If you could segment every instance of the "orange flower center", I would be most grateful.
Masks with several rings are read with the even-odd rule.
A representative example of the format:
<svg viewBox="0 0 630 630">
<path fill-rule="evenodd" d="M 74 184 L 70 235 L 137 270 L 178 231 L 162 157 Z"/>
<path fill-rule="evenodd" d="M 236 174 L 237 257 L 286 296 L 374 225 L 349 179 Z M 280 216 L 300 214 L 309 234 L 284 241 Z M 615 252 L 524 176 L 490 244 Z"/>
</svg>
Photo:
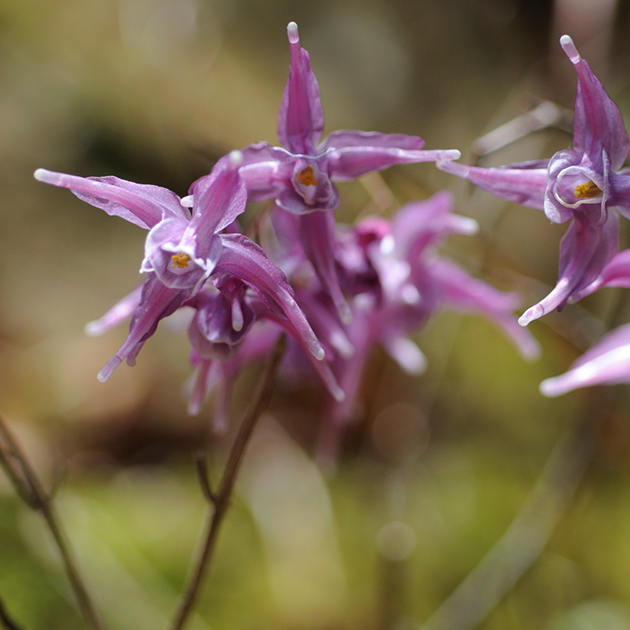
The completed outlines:
<svg viewBox="0 0 630 630">
<path fill-rule="evenodd" d="M 314 186 L 318 183 L 316 178 L 315 178 L 312 166 L 308 166 L 299 172 L 296 178 L 297 182 L 302 185 L 307 186 Z"/>
<path fill-rule="evenodd" d="M 576 198 L 591 198 L 596 196 L 602 192 L 596 184 L 591 181 L 587 181 L 589 182 L 576 186 L 575 190 L 575 194 Z"/>
<path fill-rule="evenodd" d="M 173 262 L 172 267 L 174 268 L 176 267 L 180 269 L 186 268 L 191 259 L 188 255 L 182 252 L 179 252 L 171 257 Z"/>
</svg>

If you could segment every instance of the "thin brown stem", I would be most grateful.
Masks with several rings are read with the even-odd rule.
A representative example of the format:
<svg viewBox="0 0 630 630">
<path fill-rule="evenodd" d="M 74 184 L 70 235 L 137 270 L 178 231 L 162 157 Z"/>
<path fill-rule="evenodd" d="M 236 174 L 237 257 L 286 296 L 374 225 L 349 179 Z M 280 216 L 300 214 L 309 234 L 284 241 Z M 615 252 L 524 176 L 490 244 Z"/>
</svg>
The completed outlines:
<svg viewBox="0 0 630 630">
<path fill-rule="evenodd" d="M 211 562 L 221 525 L 229 506 L 235 482 L 248 444 L 258 420 L 268 406 L 273 392 L 275 377 L 285 346 L 284 334 L 276 346 L 272 356 L 259 385 L 258 392 L 254 403 L 247 413 L 238 430 L 216 493 L 210 493 L 212 505 L 208 509 L 206 526 L 201 545 L 186 587 L 182 594 L 171 630 L 182 630 L 190 617 Z M 207 492 L 202 481 L 202 491 Z"/>
<path fill-rule="evenodd" d="M 13 619 L 11 619 L 3 604 L 2 600 L 0 598 L 0 622 L 3 628 L 7 630 L 23 630 L 22 626 L 18 625 Z"/>
<path fill-rule="evenodd" d="M 104 627 L 96 611 L 69 547 L 53 508 L 50 496 L 45 491 L 34 469 L 23 452 L 4 419 L 0 416 L 0 463 L 22 499 L 33 509 L 37 510 L 42 516 L 46 525 L 50 532 L 61 556 L 63 564 L 77 599 L 79 607 L 92 630 L 103 630 Z"/>
</svg>

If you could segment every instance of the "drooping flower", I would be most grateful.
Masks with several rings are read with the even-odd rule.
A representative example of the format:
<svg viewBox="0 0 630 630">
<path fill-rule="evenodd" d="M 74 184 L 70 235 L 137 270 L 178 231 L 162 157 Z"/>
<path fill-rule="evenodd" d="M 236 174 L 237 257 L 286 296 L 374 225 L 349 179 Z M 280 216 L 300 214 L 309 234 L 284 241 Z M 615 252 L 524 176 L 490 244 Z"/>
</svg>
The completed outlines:
<svg viewBox="0 0 630 630">
<path fill-rule="evenodd" d="M 630 324 L 626 324 L 606 334 L 578 359 L 574 362 L 569 370 L 562 375 L 544 380 L 540 385 L 540 390 L 543 395 L 550 397 L 556 397 L 578 388 L 599 385 L 607 385 L 623 383 L 630 383 Z"/>
<path fill-rule="evenodd" d="M 291 22 L 287 28 L 291 57 L 289 75 L 278 115 L 278 137 L 282 146 L 275 147 L 267 143 L 254 144 L 243 149 L 244 161 L 240 172 L 246 182 L 250 198 L 256 200 L 274 198 L 279 207 L 291 213 L 302 215 L 300 235 L 305 251 L 344 321 L 348 321 L 349 311 L 340 288 L 334 265 L 334 219 L 327 212 L 314 212 L 335 210 L 340 202 L 338 190 L 332 181 L 349 181 L 373 171 L 384 169 L 396 164 L 457 159 L 461 153 L 455 150 L 423 151 L 424 142 L 420 137 L 398 134 L 342 130 L 331 133 L 321 142 L 324 120 L 317 79 L 312 71 L 308 52 L 301 48 L 297 24 Z"/>
<path fill-rule="evenodd" d="M 309 352 L 320 362 L 326 355 L 295 299 L 294 293 L 283 272 L 268 258 L 260 247 L 243 235 L 222 233 L 245 208 L 247 194 L 238 170 L 242 160 L 241 152 L 234 152 L 219 161 L 209 176 L 195 182 L 185 203 L 193 208 L 191 212 L 176 194 L 161 187 L 137 184 L 113 177 L 83 178 L 39 169 L 34 175 L 40 181 L 69 189 L 86 202 L 149 230 L 141 272 L 149 274 L 144 284 L 112 309 L 100 321 L 92 323 L 89 330 L 94 334 L 103 332 L 131 314 L 130 333 L 125 343 L 99 374 L 99 380 L 106 381 L 123 359 L 132 366 L 143 344 L 155 331 L 160 320 L 170 315 L 198 293 L 211 276 L 226 275 L 236 278 L 249 287 L 280 317 L 286 318 Z M 232 302 L 231 307 L 233 327 L 238 327 L 234 306 Z"/>
<path fill-rule="evenodd" d="M 518 322 L 524 325 L 563 305 L 573 297 L 577 296 L 596 279 L 618 250 L 618 229 L 619 213 L 630 218 L 630 170 L 621 168 L 628 154 L 629 141 L 619 109 L 592 72 L 587 62 L 582 59 L 570 37 L 565 35 L 559 40 L 562 47 L 577 71 L 578 83 L 574 111 L 574 127 L 573 148 L 556 153 L 550 160 L 541 160 L 485 169 L 449 162 L 437 163 L 441 169 L 464 178 L 505 199 L 543 210 L 553 223 L 572 221 L 561 242 L 559 265 L 559 281 L 549 295 L 525 312 Z"/>
<path fill-rule="evenodd" d="M 334 425 L 342 423 L 352 416 L 366 364 L 374 348 L 380 345 L 407 373 L 418 374 L 425 370 L 425 356 L 410 337 L 426 325 L 435 312 L 445 309 L 481 315 L 496 324 L 510 339 L 526 359 L 537 358 L 539 346 L 528 331 L 518 325 L 512 312 L 520 303 L 520 296 L 499 291 L 481 280 L 473 278 L 456 263 L 436 252 L 450 233 L 471 234 L 477 230 L 476 221 L 452 214 L 452 196 L 443 191 L 427 201 L 410 203 L 399 210 L 391 221 L 376 217 L 365 219 L 352 228 L 338 233 L 339 244 L 337 261 L 341 269 L 342 283 L 352 297 L 353 324 L 344 327 L 346 335 L 355 352 L 338 353 L 333 363 L 333 370 L 346 394 L 345 402 L 331 402 L 330 417 Z M 317 329 L 318 315 L 307 308 L 312 325 Z"/>
</svg>

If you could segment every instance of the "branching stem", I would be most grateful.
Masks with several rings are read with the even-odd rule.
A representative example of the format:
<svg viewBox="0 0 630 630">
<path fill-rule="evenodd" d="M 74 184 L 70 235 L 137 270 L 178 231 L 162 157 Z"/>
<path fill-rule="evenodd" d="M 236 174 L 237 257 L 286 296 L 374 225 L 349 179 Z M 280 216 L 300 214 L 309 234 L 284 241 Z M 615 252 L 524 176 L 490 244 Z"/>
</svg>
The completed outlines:
<svg viewBox="0 0 630 630">
<path fill-rule="evenodd" d="M 47 527 L 51 534 L 61 556 L 67 574 L 82 612 L 90 627 L 94 630 L 103 630 L 104 626 L 99 618 L 73 557 L 54 511 L 50 496 L 45 492 L 33 467 L 29 462 L 3 418 L 0 415 L 0 464 L 7 474 L 21 498 L 33 509 L 41 514 Z M 4 617 L 0 617 L 6 625 Z"/>
<path fill-rule="evenodd" d="M 269 363 L 261 380 L 255 402 L 248 411 L 239 428 L 233 444 L 216 493 L 211 491 L 204 459 L 197 458 L 197 468 L 204 494 L 211 504 L 208 508 L 205 533 L 187 585 L 181 597 L 171 630 L 182 630 L 187 622 L 193 610 L 202 585 L 207 574 L 216 544 L 220 528 L 230 503 L 235 482 L 245 451 L 258 420 L 269 404 L 272 395 L 277 369 L 284 351 L 285 339 L 283 335 L 276 346 Z"/>
</svg>

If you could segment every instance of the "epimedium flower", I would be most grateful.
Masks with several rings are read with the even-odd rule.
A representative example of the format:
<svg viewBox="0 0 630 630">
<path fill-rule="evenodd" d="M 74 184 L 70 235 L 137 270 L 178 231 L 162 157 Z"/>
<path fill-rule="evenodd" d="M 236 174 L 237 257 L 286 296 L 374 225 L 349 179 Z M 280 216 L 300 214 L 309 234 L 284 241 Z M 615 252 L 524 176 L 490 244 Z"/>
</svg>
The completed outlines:
<svg viewBox="0 0 630 630">
<path fill-rule="evenodd" d="M 618 251 L 618 231 L 619 213 L 630 218 L 630 170 L 622 168 L 629 149 L 628 135 L 618 108 L 579 53 L 570 37 L 565 34 L 559 42 L 577 71 L 577 92 L 574 109 L 573 147 L 556 153 L 551 159 L 513 164 L 497 168 L 478 168 L 451 162 L 438 162 L 438 168 L 467 179 L 480 187 L 505 199 L 543 210 L 553 223 L 572 222 L 560 243 L 559 280 L 553 290 L 541 301 L 527 310 L 518 321 L 523 326 L 570 301 L 575 300 L 598 276 Z"/>
<path fill-rule="evenodd" d="M 340 204 L 339 193 L 333 181 L 349 181 L 373 171 L 384 169 L 396 164 L 458 159 L 460 152 L 455 150 L 423 151 L 424 141 L 416 136 L 347 130 L 332 132 L 322 141 L 324 119 L 318 83 L 312 70 L 308 52 L 301 48 L 297 23 L 291 22 L 287 28 L 290 51 L 289 75 L 279 110 L 277 132 L 281 146 L 277 147 L 264 142 L 251 145 L 243 149 L 244 160 L 241 169 L 251 199 L 260 200 L 274 198 L 277 205 L 284 210 L 301 216 L 300 236 L 306 253 L 344 321 L 349 321 L 349 309 L 340 288 L 334 265 L 334 218 L 327 211 L 335 210 Z"/>
<path fill-rule="evenodd" d="M 484 316 L 499 327 L 514 344 L 525 359 L 535 359 L 539 353 L 539 346 L 529 332 L 518 325 L 513 312 L 520 302 L 520 295 L 500 291 L 483 281 L 472 277 L 453 261 L 437 252 L 449 234 L 473 235 L 478 227 L 475 221 L 452 213 L 452 195 L 442 191 L 430 199 L 405 205 L 389 220 L 378 217 L 365 218 L 350 229 L 338 229 L 337 234 L 340 244 L 337 250 L 337 259 L 344 287 L 351 298 L 352 324 L 344 327 L 351 351 L 337 352 L 332 365 L 335 374 L 346 394 L 346 401 L 330 401 L 329 420 L 334 425 L 341 425 L 353 415 L 364 371 L 373 349 L 379 345 L 406 373 L 419 374 L 426 368 L 426 358 L 410 336 L 427 324 L 433 315 L 442 310 L 451 310 Z M 304 302 L 311 322 L 317 331 L 320 316 Z"/>
<path fill-rule="evenodd" d="M 247 200 L 246 190 L 238 169 L 243 160 L 238 150 L 219 160 L 210 175 L 194 183 L 187 198 L 183 200 L 174 193 L 158 186 L 137 184 L 113 177 L 85 178 L 38 169 L 34 176 L 42 182 L 69 189 L 81 199 L 113 216 L 119 216 L 149 231 L 141 271 L 148 274 L 144 284 L 111 309 L 102 319 L 89 325 L 88 331 L 94 334 L 102 333 L 131 315 L 130 330 L 127 340 L 98 375 L 100 381 L 107 380 L 124 359 L 131 366 L 145 342 L 155 331 L 160 320 L 170 315 L 198 294 L 210 277 L 226 275 L 236 278 L 249 287 L 279 316 L 287 319 L 304 345 L 317 361 L 324 360 L 325 352 L 296 301 L 294 292 L 282 271 L 268 258 L 260 247 L 241 233 L 223 233 L 244 210 Z M 230 302 L 232 327 L 237 330 L 245 324 L 245 313 L 237 314 L 237 298 Z"/>
<path fill-rule="evenodd" d="M 540 385 L 540 392 L 547 397 L 556 397 L 579 388 L 597 385 L 607 385 L 623 383 L 630 383 L 630 323 L 609 332 L 574 362 L 569 370 L 562 375 L 544 380 Z"/>
</svg>

